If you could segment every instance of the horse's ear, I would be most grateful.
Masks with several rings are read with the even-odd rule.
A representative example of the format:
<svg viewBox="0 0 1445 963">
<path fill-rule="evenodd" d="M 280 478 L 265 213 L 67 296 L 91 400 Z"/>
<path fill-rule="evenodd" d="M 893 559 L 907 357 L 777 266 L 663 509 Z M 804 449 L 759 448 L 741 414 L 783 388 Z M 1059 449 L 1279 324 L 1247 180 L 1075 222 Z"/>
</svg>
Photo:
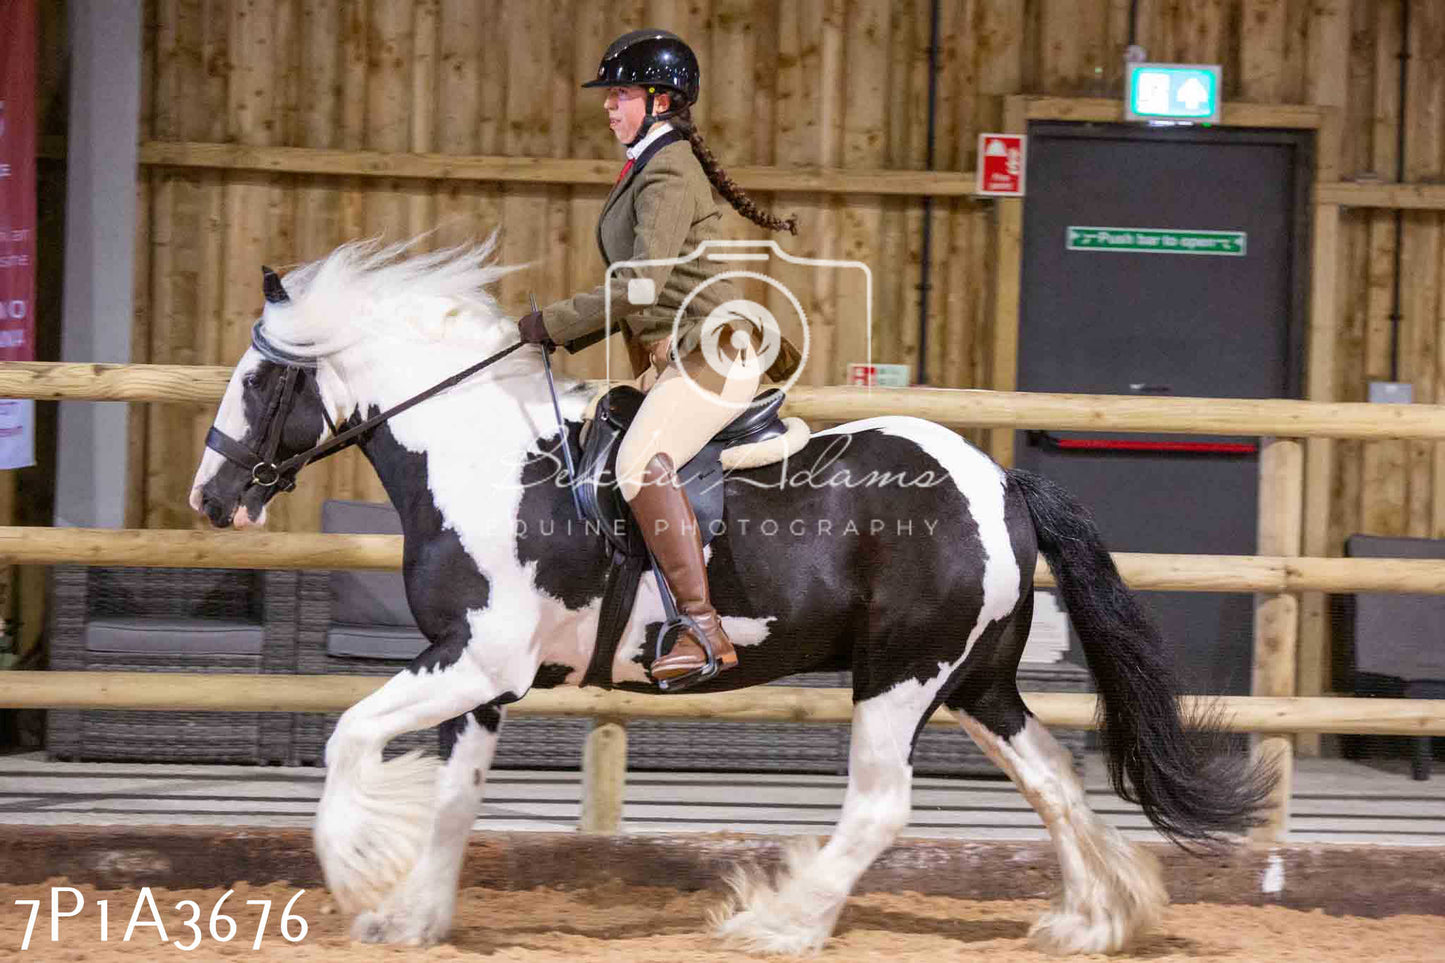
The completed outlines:
<svg viewBox="0 0 1445 963">
<path fill-rule="evenodd" d="M 266 302 L 273 304 L 287 303 L 290 299 L 278 275 L 271 268 L 263 266 L 263 291 Z"/>
</svg>

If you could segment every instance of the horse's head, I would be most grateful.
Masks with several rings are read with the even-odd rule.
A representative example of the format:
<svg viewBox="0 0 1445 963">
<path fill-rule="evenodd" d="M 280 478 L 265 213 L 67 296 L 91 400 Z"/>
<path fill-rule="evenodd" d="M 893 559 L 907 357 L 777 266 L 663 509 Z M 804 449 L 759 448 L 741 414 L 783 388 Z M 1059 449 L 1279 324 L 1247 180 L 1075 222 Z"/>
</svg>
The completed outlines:
<svg viewBox="0 0 1445 963">
<path fill-rule="evenodd" d="M 318 378 L 318 359 L 284 351 L 267 341 L 259 321 L 253 329 L 252 344 L 235 367 L 212 429 L 190 493 L 190 506 L 206 515 L 216 527 L 262 525 L 266 505 L 277 493 L 292 489 L 300 464 L 287 469 L 286 460 L 313 447 L 333 430 Z M 280 279 L 268 269 L 263 269 L 266 302 L 276 307 L 289 300 Z"/>
</svg>

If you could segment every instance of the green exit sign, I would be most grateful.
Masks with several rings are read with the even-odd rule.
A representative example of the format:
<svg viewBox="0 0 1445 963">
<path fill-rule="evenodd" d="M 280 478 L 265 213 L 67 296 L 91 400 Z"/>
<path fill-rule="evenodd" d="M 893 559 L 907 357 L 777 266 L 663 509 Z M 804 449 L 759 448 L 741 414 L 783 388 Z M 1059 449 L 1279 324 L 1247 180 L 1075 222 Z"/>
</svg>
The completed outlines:
<svg viewBox="0 0 1445 963">
<path fill-rule="evenodd" d="M 1125 116 L 1127 120 L 1167 120 L 1203 123 L 1218 123 L 1220 110 L 1221 68 L 1216 65 L 1193 65 L 1134 63 L 1127 66 Z"/>
</svg>

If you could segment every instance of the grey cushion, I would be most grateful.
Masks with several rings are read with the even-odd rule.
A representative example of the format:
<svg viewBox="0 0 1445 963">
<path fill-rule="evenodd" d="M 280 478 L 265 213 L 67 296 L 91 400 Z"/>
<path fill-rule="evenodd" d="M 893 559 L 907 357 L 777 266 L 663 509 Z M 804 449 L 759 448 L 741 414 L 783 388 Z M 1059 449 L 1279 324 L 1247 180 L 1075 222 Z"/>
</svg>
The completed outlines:
<svg viewBox="0 0 1445 963">
<path fill-rule="evenodd" d="M 254 623 L 196 619 L 157 619 L 132 617 L 93 619 L 85 627 L 85 643 L 87 650 L 95 652 L 153 654 L 199 654 L 259 656 L 262 650 L 264 631 L 262 626 Z"/>
<path fill-rule="evenodd" d="M 329 655 L 346 657 L 403 660 L 411 660 L 430 644 L 416 628 L 384 626 L 333 625 L 327 632 L 327 651 Z"/>
<path fill-rule="evenodd" d="M 1354 626 L 1357 670 L 1409 680 L 1445 679 L 1445 596 L 1358 593 L 1356 597 Z M 1434 539 L 1353 535 L 1346 542 L 1347 556 L 1361 558 L 1400 558 L 1445 559 L 1445 540 Z"/>
<path fill-rule="evenodd" d="M 416 623 L 408 604 L 401 572 L 349 570 L 331 572 L 332 606 L 332 622 L 350 625 L 415 627 Z M 322 531 L 328 533 L 365 534 L 402 534 L 398 513 L 388 504 L 330 500 L 322 505 Z"/>
</svg>

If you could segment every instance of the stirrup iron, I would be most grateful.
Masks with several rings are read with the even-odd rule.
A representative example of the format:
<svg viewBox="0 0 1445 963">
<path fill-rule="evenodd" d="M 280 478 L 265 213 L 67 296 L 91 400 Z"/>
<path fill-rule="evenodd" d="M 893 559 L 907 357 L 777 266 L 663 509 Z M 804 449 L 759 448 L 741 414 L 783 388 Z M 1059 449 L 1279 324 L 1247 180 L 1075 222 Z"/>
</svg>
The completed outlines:
<svg viewBox="0 0 1445 963">
<path fill-rule="evenodd" d="M 665 643 L 690 629 L 705 654 L 707 661 L 702 667 L 682 675 L 666 679 L 653 678 L 653 682 L 661 693 L 681 691 L 711 679 L 721 671 L 721 665 L 705 632 L 692 618 L 677 609 L 673 595 L 662 574 L 655 558 L 649 550 L 649 558 L 664 610 L 665 620 L 656 637 L 654 655 L 654 662 L 659 661 L 665 653 Z"/>
</svg>

